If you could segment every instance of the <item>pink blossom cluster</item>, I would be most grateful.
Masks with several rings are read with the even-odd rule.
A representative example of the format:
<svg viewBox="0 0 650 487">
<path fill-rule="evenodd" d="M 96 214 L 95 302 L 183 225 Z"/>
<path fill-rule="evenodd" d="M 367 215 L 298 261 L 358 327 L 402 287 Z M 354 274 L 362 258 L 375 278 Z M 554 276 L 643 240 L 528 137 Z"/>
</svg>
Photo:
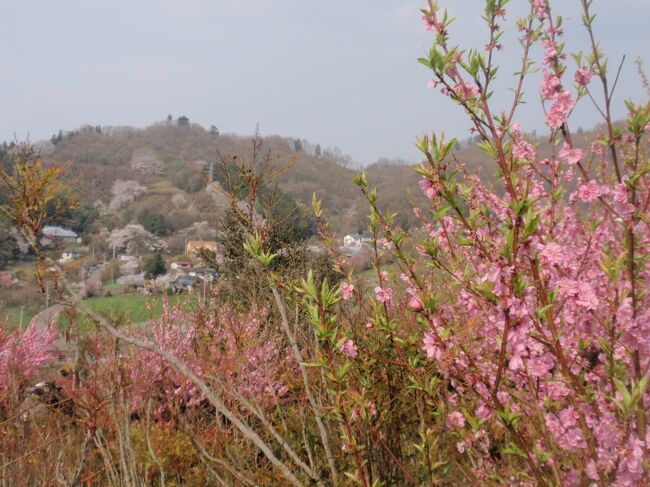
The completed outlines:
<svg viewBox="0 0 650 487">
<path fill-rule="evenodd" d="M 24 331 L 14 330 L 5 325 L 0 326 L 0 392 L 13 386 L 20 385 L 37 374 L 40 368 L 55 359 L 52 349 L 57 333 L 50 327 L 42 328 L 33 320 Z"/>
<path fill-rule="evenodd" d="M 462 454 L 473 447 L 469 435 L 461 433 L 468 410 L 488 422 L 499 420 L 523 436 L 517 446 L 528 459 L 529 473 L 553 472 L 563 485 L 584 485 L 588 478 L 596 485 L 638 485 L 644 477 L 650 446 L 645 420 L 650 402 L 649 388 L 638 390 L 648 377 L 650 362 L 650 295 L 643 290 L 650 278 L 650 230 L 648 212 L 650 196 L 647 172 L 637 170 L 645 162 L 648 139 L 642 128 L 647 124 L 647 110 L 629 105 L 631 122 L 620 128 L 603 112 L 609 134 L 598 135 L 598 144 L 584 146 L 573 137 L 567 123 L 576 104 L 587 92 L 590 83 L 604 75 L 601 54 L 591 53 L 586 66 L 581 55 L 574 76 L 577 94 L 566 87 L 562 78 L 567 71 L 561 26 L 545 0 L 530 0 L 531 16 L 519 23 L 523 44 L 538 42 L 542 50 L 540 90 L 546 121 L 551 130 L 551 154 L 543 159 L 512 117 L 495 115 L 490 108 L 465 102 L 486 97 L 470 67 L 462 66 L 476 84 L 432 66 L 436 78 L 461 101 L 499 172 L 501 188 L 494 189 L 452 162 L 435 143 L 426 155 L 419 187 L 432 205 L 432 213 L 443 207 L 451 209 L 435 220 L 428 220 L 424 205 L 413 210 L 425 236 L 415 246 L 420 258 L 443 275 L 436 280 L 424 277 L 405 305 L 422 325 L 420 352 L 436 378 L 447 379 L 445 426 L 460 438 L 457 451 Z M 438 52 L 453 49 L 437 39 Z"/>
</svg>

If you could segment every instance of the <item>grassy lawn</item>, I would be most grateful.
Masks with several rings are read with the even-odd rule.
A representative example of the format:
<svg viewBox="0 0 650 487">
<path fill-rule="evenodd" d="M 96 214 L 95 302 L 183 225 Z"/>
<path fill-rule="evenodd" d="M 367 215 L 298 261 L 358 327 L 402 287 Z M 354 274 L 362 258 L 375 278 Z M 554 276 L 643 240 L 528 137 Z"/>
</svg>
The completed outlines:
<svg viewBox="0 0 650 487">
<path fill-rule="evenodd" d="M 149 296 L 138 294 L 114 296 L 90 298 L 84 301 L 85 305 L 90 307 L 94 311 L 122 324 L 136 324 L 150 320 L 154 316 L 158 316 L 162 313 L 163 301 L 163 295 Z M 182 302 L 188 296 L 184 295 L 169 295 L 168 300 L 171 307 L 178 302 Z M 62 327 L 68 326 L 69 322 L 68 317 L 62 314 L 59 320 Z"/>
</svg>

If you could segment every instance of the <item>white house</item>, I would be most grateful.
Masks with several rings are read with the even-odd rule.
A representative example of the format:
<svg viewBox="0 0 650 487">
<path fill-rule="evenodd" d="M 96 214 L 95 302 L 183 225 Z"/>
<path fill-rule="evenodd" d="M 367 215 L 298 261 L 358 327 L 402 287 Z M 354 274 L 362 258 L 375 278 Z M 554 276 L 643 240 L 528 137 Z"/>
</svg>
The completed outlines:
<svg viewBox="0 0 650 487">
<path fill-rule="evenodd" d="M 345 247 L 361 247 L 365 243 L 370 243 L 372 240 L 372 236 L 369 232 L 365 232 L 362 234 L 357 233 L 353 234 L 349 234 L 344 236 L 343 241 Z"/>
<path fill-rule="evenodd" d="M 82 255 L 81 251 L 78 249 L 70 249 L 63 252 L 62 252 L 61 256 L 58 260 L 59 264 L 63 264 L 73 260 L 79 259 Z"/>
</svg>

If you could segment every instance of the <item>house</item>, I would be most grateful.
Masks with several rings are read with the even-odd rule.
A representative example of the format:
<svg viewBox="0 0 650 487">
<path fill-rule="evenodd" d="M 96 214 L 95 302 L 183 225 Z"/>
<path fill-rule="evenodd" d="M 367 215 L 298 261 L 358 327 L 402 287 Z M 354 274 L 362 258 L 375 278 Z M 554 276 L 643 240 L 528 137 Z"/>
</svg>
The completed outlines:
<svg viewBox="0 0 650 487">
<path fill-rule="evenodd" d="M 190 276 L 195 277 L 203 281 L 212 282 L 216 280 L 218 276 L 217 272 L 213 270 L 205 268 L 196 268 L 188 273 Z"/>
<path fill-rule="evenodd" d="M 350 234 L 344 236 L 343 241 L 345 247 L 359 247 L 372 241 L 372 236 L 369 232 L 365 232 L 361 234 L 360 233 Z"/>
<path fill-rule="evenodd" d="M 81 241 L 77 233 L 71 230 L 67 229 L 57 226 L 44 226 L 42 232 L 43 238 L 49 240 L 50 242 L 67 243 L 77 243 Z"/>
<path fill-rule="evenodd" d="M 170 268 L 173 270 L 177 271 L 188 272 L 192 270 L 194 266 L 193 262 L 188 260 L 184 260 L 182 261 L 176 261 L 171 263 Z"/>
<path fill-rule="evenodd" d="M 197 284 L 198 280 L 196 277 L 185 275 L 181 275 L 174 281 L 173 285 L 176 292 L 180 292 L 184 290 L 191 290 L 195 284 Z"/>
<path fill-rule="evenodd" d="M 63 252 L 62 252 L 61 256 L 58 260 L 58 263 L 63 264 L 73 260 L 79 259 L 82 255 L 81 251 L 78 249 L 69 249 Z"/>
<path fill-rule="evenodd" d="M 216 241 L 200 240 L 190 240 L 186 242 L 185 255 L 192 255 L 196 253 L 200 249 L 204 249 L 209 250 L 215 253 L 219 252 L 218 251 L 218 245 Z"/>
</svg>

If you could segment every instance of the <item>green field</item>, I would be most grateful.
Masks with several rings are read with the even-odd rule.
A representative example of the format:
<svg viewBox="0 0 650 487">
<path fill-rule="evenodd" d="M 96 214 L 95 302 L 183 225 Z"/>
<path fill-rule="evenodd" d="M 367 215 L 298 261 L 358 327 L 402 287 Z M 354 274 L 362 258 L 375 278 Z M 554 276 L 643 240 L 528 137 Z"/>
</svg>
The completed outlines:
<svg viewBox="0 0 650 487">
<path fill-rule="evenodd" d="M 145 322 L 152 318 L 152 311 L 154 316 L 159 316 L 162 312 L 163 295 L 147 296 L 139 294 L 127 294 L 118 296 L 96 297 L 85 300 L 84 304 L 93 310 L 113 320 L 117 320 L 122 324 L 135 324 Z M 20 323 L 20 307 L 5 307 L 0 312 L 0 318 L 7 319 L 6 323 L 12 326 L 18 327 Z M 39 313 L 42 309 L 26 305 L 23 310 L 22 324 L 25 328 L 34 316 Z M 194 299 L 184 295 L 168 295 L 170 306 L 180 302 Z M 69 320 L 65 313 L 59 317 L 59 323 L 64 327 L 69 326 Z M 147 302 L 151 302 L 151 309 Z"/>
<path fill-rule="evenodd" d="M 146 296 L 139 294 L 89 298 L 83 303 L 94 311 L 106 317 L 119 324 L 136 324 L 148 321 L 154 317 L 162 314 L 163 298 L 161 295 L 153 296 Z M 170 306 L 182 301 L 188 296 L 180 295 L 169 295 L 168 299 Z M 62 315 L 59 320 L 60 324 L 65 328 L 69 323 L 68 316 Z"/>
</svg>

